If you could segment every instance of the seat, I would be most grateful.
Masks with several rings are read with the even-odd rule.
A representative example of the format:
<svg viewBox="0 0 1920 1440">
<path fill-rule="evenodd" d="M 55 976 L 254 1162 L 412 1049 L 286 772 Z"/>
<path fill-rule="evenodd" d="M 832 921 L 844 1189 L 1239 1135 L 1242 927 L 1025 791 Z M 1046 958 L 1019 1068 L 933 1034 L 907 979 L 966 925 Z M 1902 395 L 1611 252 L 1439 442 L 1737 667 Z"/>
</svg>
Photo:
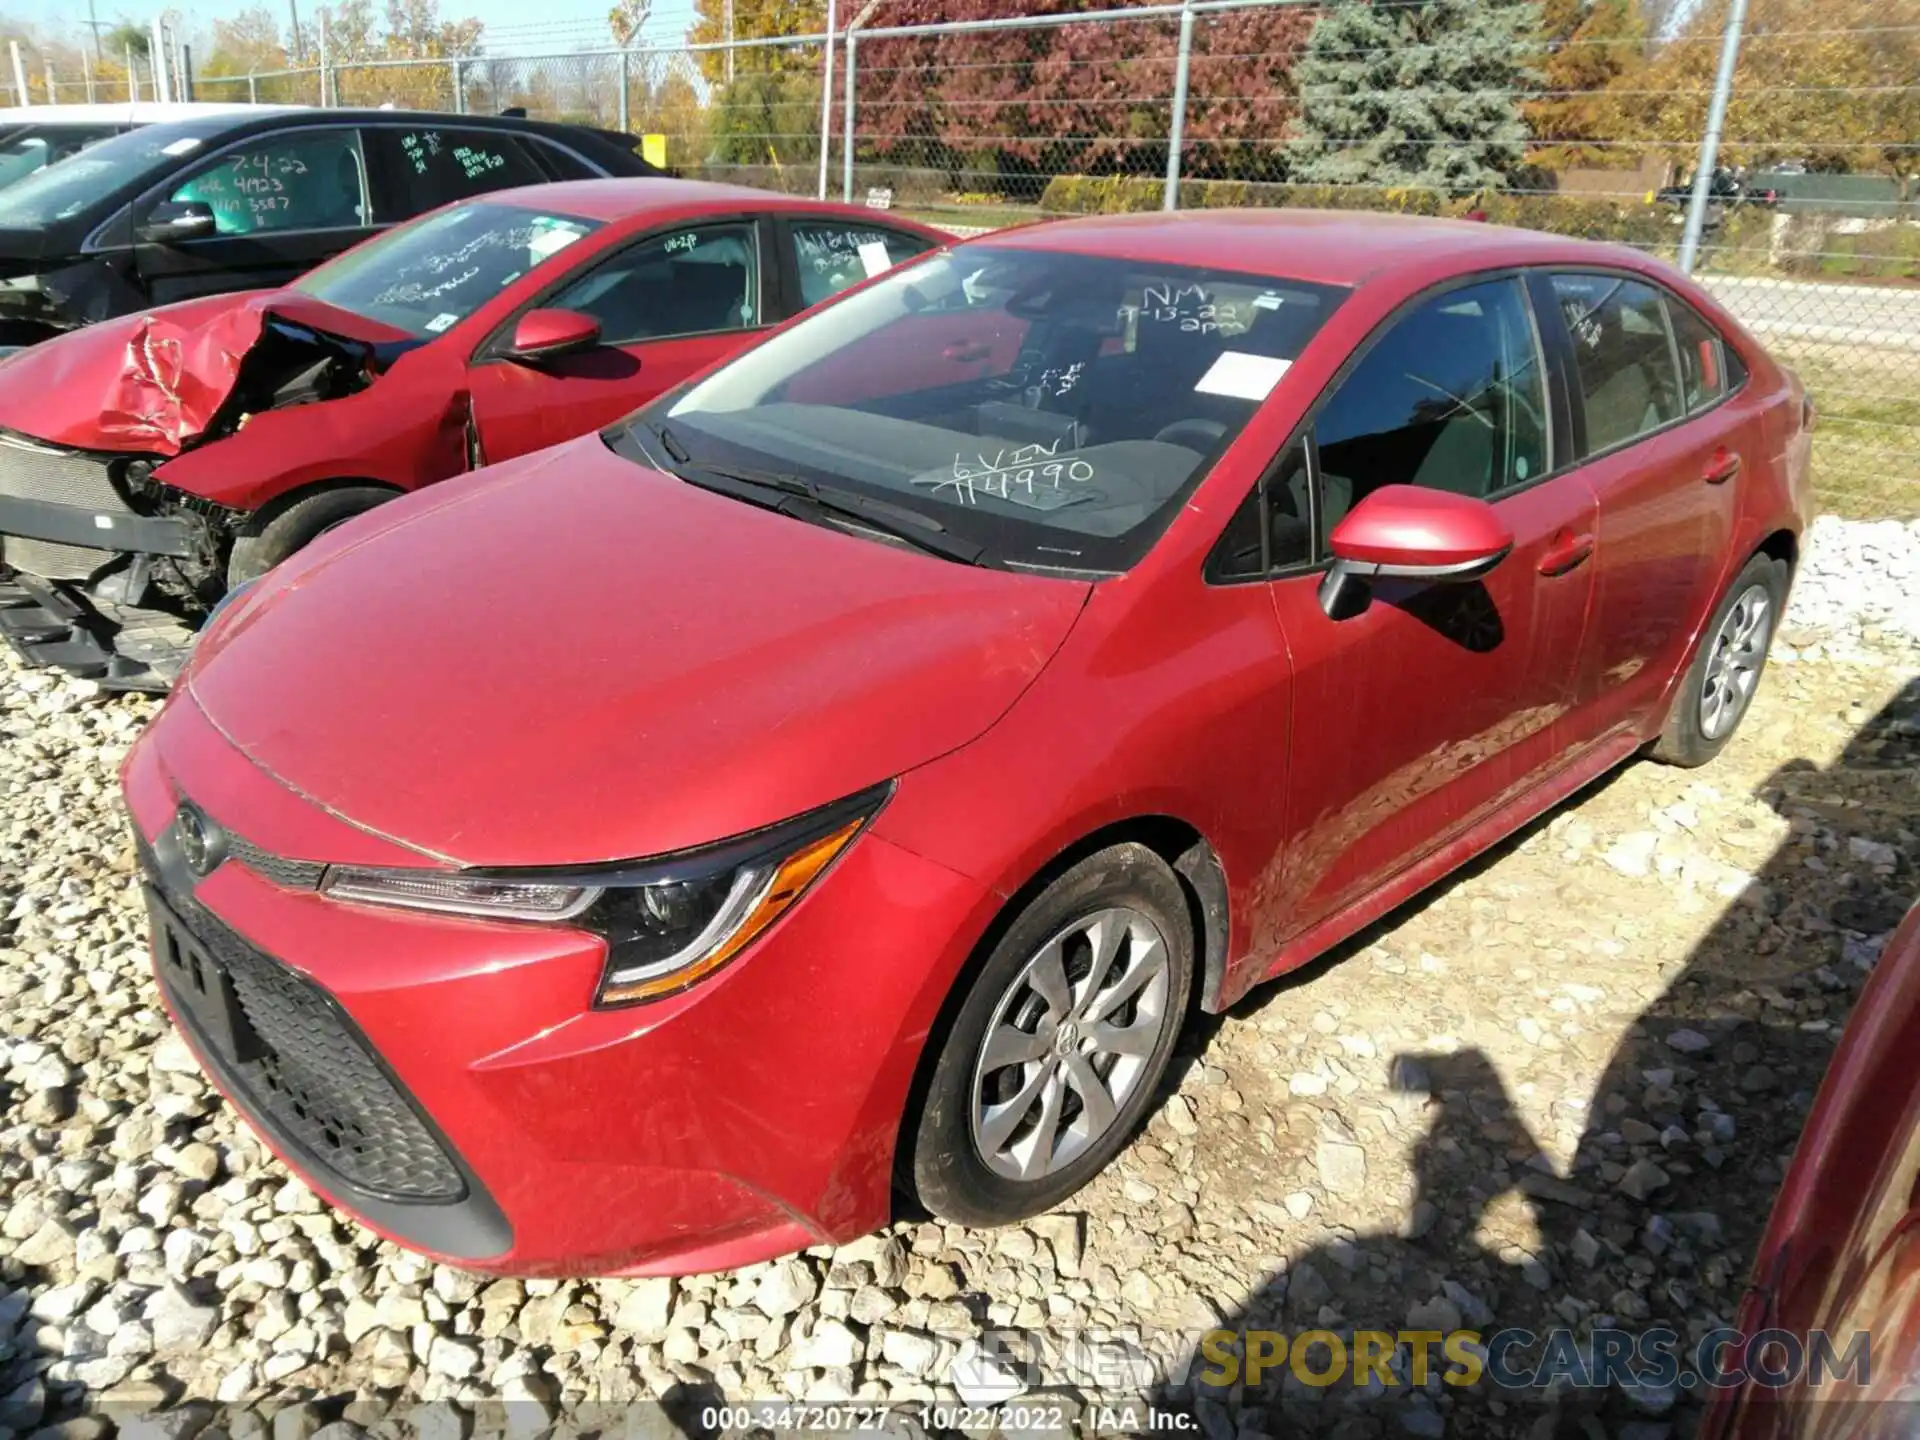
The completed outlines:
<svg viewBox="0 0 1920 1440">
<path fill-rule="evenodd" d="M 1412 483 L 1421 487 L 1481 498 L 1491 491 L 1495 459 L 1494 430 L 1484 417 L 1475 412 L 1456 410 L 1452 417 L 1445 422 L 1412 478 Z"/>
<path fill-rule="evenodd" d="M 1657 408 L 1653 388 L 1641 364 L 1626 364 L 1618 367 L 1586 397 L 1585 407 L 1589 448 L 1594 451 L 1606 449 L 1630 439 L 1657 425 Z"/>
</svg>

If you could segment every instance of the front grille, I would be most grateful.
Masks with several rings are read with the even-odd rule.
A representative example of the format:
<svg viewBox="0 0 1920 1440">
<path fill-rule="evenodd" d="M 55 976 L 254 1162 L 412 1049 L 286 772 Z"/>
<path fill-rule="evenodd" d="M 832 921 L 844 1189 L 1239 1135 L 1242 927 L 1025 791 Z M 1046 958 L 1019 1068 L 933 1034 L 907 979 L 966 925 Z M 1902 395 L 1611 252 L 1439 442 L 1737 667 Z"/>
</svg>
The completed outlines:
<svg viewBox="0 0 1920 1440">
<path fill-rule="evenodd" d="M 69 505 L 100 513 L 131 513 L 131 508 L 112 483 L 107 457 L 40 444 L 30 439 L 0 431 L 0 496 Z M 0 559 L 24 573 L 49 579 L 78 580 L 87 578 L 113 558 L 112 551 L 17 537 L 0 538 Z"/>
<path fill-rule="evenodd" d="M 268 881 L 288 889 L 313 890 L 318 888 L 327 867 L 322 863 L 290 859 L 273 854 L 227 830 L 227 854 L 230 859 L 243 865 Z"/>
<path fill-rule="evenodd" d="M 239 1013 L 228 1044 L 211 1027 L 196 1025 L 196 1038 L 215 1054 L 236 1096 L 270 1138 L 299 1158 L 361 1191 L 387 1199 L 414 1202 L 452 1202 L 467 1194 L 461 1171 L 337 1003 L 322 988 L 243 940 L 190 897 L 165 883 L 149 847 L 139 843 L 141 865 L 164 904 L 153 911 L 156 928 L 179 924 L 187 933 L 167 941 L 156 935 L 156 951 L 167 953 L 182 940 L 203 952 L 229 978 Z M 156 969 L 179 1014 L 193 1014 L 178 979 L 164 962 Z"/>
<path fill-rule="evenodd" d="M 110 457 L 44 445 L 0 431 L 0 495 L 42 501 L 110 513 L 131 513 L 131 508 L 113 484 L 108 467 Z"/>
</svg>

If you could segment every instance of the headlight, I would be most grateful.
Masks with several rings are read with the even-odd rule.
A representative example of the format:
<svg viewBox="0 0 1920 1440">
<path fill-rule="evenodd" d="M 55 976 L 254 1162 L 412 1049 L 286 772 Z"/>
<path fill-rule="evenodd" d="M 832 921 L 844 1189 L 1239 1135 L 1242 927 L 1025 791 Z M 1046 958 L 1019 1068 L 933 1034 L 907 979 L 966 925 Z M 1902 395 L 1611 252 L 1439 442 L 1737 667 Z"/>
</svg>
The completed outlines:
<svg viewBox="0 0 1920 1440">
<path fill-rule="evenodd" d="M 628 1004 L 674 993 L 722 967 L 776 920 L 854 839 L 891 791 L 884 786 L 748 836 L 657 860 L 559 871 L 441 871 L 330 866 L 321 888 L 335 899 L 512 920 L 570 922 L 605 937 L 609 952 L 595 1002 L 602 1005 Z"/>
</svg>

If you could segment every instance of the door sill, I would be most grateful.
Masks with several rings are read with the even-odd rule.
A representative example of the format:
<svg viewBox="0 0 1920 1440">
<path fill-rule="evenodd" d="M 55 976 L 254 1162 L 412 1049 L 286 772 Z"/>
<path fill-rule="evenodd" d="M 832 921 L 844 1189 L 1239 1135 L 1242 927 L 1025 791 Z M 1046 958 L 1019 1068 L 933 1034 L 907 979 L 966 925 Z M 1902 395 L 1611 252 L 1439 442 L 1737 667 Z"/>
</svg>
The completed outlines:
<svg viewBox="0 0 1920 1440">
<path fill-rule="evenodd" d="M 1218 1008 L 1225 1009 L 1255 986 L 1302 966 L 1385 915 L 1632 758 L 1640 748 L 1640 740 L 1624 732 L 1586 752 L 1527 793 L 1522 794 L 1433 851 L 1407 866 L 1363 897 L 1287 941 L 1264 968 L 1245 967 L 1243 983 L 1230 977 Z"/>
</svg>

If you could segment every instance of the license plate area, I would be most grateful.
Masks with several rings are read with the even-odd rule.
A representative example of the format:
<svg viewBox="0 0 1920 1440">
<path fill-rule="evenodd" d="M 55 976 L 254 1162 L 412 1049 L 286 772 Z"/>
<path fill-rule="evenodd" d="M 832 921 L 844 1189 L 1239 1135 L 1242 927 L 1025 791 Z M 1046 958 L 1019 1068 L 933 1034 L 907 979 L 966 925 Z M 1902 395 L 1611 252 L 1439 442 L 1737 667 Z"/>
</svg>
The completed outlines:
<svg viewBox="0 0 1920 1440">
<path fill-rule="evenodd" d="M 156 967 L 166 985 L 168 996 L 188 1015 L 202 1035 L 228 1062 L 243 1063 L 261 1058 L 266 1049 L 246 1019 L 230 975 L 194 937 L 174 911 L 152 886 L 146 887 Z"/>
</svg>

